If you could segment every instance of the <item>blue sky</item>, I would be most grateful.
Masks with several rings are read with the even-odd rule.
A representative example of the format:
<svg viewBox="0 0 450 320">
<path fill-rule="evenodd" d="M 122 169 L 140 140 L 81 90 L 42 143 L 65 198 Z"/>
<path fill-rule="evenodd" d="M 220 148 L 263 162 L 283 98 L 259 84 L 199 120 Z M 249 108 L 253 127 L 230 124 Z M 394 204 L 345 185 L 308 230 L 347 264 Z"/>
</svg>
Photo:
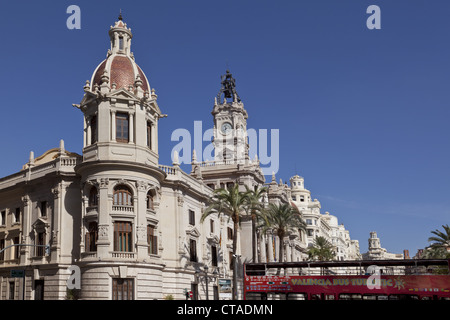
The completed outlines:
<svg viewBox="0 0 450 320">
<path fill-rule="evenodd" d="M 249 114 L 248 127 L 256 129 L 280 129 L 278 178 L 287 181 L 296 173 L 304 177 L 306 186 L 322 204 L 322 212 L 329 211 L 350 231 L 351 238 L 359 240 L 362 252 L 366 251 L 369 231 L 377 231 L 383 247 L 391 252 L 400 253 L 407 248 L 413 256 L 418 249 L 427 246 L 430 231 L 450 222 L 450 152 L 449 148 L 450 128 L 450 27 L 448 23 L 449 1 L 384 0 L 241 1 L 192 0 L 118 1 L 7 1 L 2 4 L 2 26 L 0 86 L 1 106 L 3 111 L 0 170 L 1 177 L 17 172 L 28 159 L 30 149 L 38 156 L 64 139 L 67 150 L 82 153 L 82 115 L 72 104 L 81 102 L 85 82 L 104 58 L 109 47 L 108 31 L 122 8 L 124 20 L 133 31 L 132 51 L 158 95 L 158 104 L 168 117 L 160 121 L 159 143 L 161 164 L 171 164 L 170 153 L 177 142 L 171 141 L 171 133 L 179 127 L 193 131 L 194 121 L 202 121 L 204 129 L 212 125 L 213 100 L 220 88 L 220 76 L 229 67 L 237 81 L 237 89 Z M 81 8 L 81 30 L 66 29 L 67 8 L 72 3 Z M 381 8 L 381 30 L 370 30 L 366 27 L 367 7 L 374 4 Z"/>
</svg>

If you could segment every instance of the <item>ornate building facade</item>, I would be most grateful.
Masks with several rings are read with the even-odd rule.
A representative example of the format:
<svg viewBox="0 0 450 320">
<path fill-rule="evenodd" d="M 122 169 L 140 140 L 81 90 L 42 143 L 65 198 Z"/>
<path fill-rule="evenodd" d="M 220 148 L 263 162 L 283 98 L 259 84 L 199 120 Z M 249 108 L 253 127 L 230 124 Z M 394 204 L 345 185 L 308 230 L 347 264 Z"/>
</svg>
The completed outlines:
<svg viewBox="0 0 450 320">
<path fill-rule="evenodd" d="M 322 221 L 313 232 L 332 234 L 337 227 L 326 217 L 320 216 L 320 202 L 310 200 L 310 192 L 303 187 L 303 180 L 296 176 L 291 179 L 291 187 L 274 180 L 267 184 L 257 159 L 249 159 L 247 133 L 247 112 L 236 91 L 235 81 L 228 71 L 222 78 L 221 88 L 213 107 L 215 159 L 211 161 L 197 162 L 194 149 L 191 173 L 182 171 L 175 155 L 172 166 L 159 164 L 158 123 L 165 115 L 159 107 L 156 94 L 144 72 L 136 63 L 131 47 L 132 33 L 121 16 L 109 30 L 111 47 L 84 86 L 84 96 L 79 104 L 73 105 L 80 111 L 84 124 L 82 153 L 78 154 L 65 150 L 64 142 L 35 159 L 33 152 L 21 171 L 0 179 L 0 287 L 0 299 L 63 299 L 74 293 L 81 299 L 162 299 L 168 296 L 183 300 L 185 291 L 191 291 L 198 299 L 227 297 L 227 293 L 221 290 L 218 280 L 230 280 L 232 275 L 231 259 L 233 224 L 227 219 L 213 214 L 201 223 L 202 214 L 214 189 L 238 183 L 242 190 L 266 185 L 269 191 L 263 201 L 275 203 L 290 202 L 297 206 L 304 217 Z M 306 260 L 306 250 L 312 236 L 298 232 L 283 239 L 286 261 Z M 259 234 L 258 261 L 275 261 L 280 240 L 270 234 Z M 251 261 L 251 222 L 244 219 L 239 232 L 239 262 Z M 68 291 L 67 283 L 74 266 L 79 267 L 81 289 L 74 292 Z M 14 277 L 14 270 L 23 271 L 23 277 Z"/>
</svg>

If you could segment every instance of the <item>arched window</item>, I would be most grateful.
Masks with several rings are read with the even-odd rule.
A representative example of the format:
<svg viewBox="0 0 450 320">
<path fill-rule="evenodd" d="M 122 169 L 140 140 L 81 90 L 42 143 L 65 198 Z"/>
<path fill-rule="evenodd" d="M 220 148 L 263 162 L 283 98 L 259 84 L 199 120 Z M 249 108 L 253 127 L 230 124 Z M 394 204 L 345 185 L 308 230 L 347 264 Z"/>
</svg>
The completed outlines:
<svg viewBox="0 0 450 320">
<path fill-rule="evenodd" d="M 98 191 L 96 187 L 94 186 L 90 189 L 89 196 L 88 205 L 89 207 L 94 206 L 98 206 Z"/>
<path fill-rule="evenodd" d="M 131 191 L 128 187 L 123 185 L 118 185 L 120 186 L 115 187 L 113 197 L 113 205 L 118 206 L 132 206 L 133 204 L 133 195 Z"/>
</svg>

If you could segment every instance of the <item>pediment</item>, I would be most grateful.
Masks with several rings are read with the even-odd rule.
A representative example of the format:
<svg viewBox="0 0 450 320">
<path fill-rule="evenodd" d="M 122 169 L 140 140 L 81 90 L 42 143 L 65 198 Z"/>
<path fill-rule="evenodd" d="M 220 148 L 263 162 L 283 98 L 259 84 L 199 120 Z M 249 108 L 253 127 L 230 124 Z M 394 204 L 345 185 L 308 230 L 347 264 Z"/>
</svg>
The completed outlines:
<svg viewBox="0 0 450 320">
<path fill-rule="evenodd" d="M 189 236 L 197 238 L 200 237 L 201 233 L 199 231 L 196 227 L 192 227 L 192 228 L 186 230 L 186 234 Z"/>
<path fill-rule="evenodd" d="M 97 95 L 95 93 L 88 91 L 86 91 L 85 95 L 84 95 L 82 100 L 78 106 L 76 105 L 73 106 L 77 107 L 81 107 L 85 106 L 89 104 L 97 99 Z"/>
<path fill-rule="evenodd" d="M 216 235 L 214 234 L 210 234 L 207 238 L 207 240 L 211 243 L 219 244 L 218 243 L 220 242 L 220 238 Z"/>
<path fill-rule="evenodd" d="M 107 94 L 106 97 L 109 98 L 121 99 L 130 100 L 139 101 L 139 98 L 138 98 L 131 92 L 123 88 L 119 89 Z"/>
<path fill-rule="evenodd" d="M 50 225 L 46 220 L 42 218 L 38 218 L 32 225 L 32 228 L 35 230 L 41 230 L 45 229 L 45 228 L 50 226 Z"/>
</svg>

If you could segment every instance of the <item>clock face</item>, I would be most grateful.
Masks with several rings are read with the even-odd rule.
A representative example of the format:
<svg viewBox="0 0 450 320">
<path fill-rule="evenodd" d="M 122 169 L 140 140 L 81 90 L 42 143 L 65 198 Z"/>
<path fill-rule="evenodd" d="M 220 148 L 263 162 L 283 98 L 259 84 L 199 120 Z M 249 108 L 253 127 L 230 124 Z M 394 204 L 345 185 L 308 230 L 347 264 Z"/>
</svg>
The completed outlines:
<svg viewBox="0 0 450 320">
<path fill-rule="evenodd" d="M 232 131 L 232 125 L 230 123 L 226 122 L 227 123 L 222 124 L 221 129 L 222 133 L 227 134 Z"/>
</svg>

